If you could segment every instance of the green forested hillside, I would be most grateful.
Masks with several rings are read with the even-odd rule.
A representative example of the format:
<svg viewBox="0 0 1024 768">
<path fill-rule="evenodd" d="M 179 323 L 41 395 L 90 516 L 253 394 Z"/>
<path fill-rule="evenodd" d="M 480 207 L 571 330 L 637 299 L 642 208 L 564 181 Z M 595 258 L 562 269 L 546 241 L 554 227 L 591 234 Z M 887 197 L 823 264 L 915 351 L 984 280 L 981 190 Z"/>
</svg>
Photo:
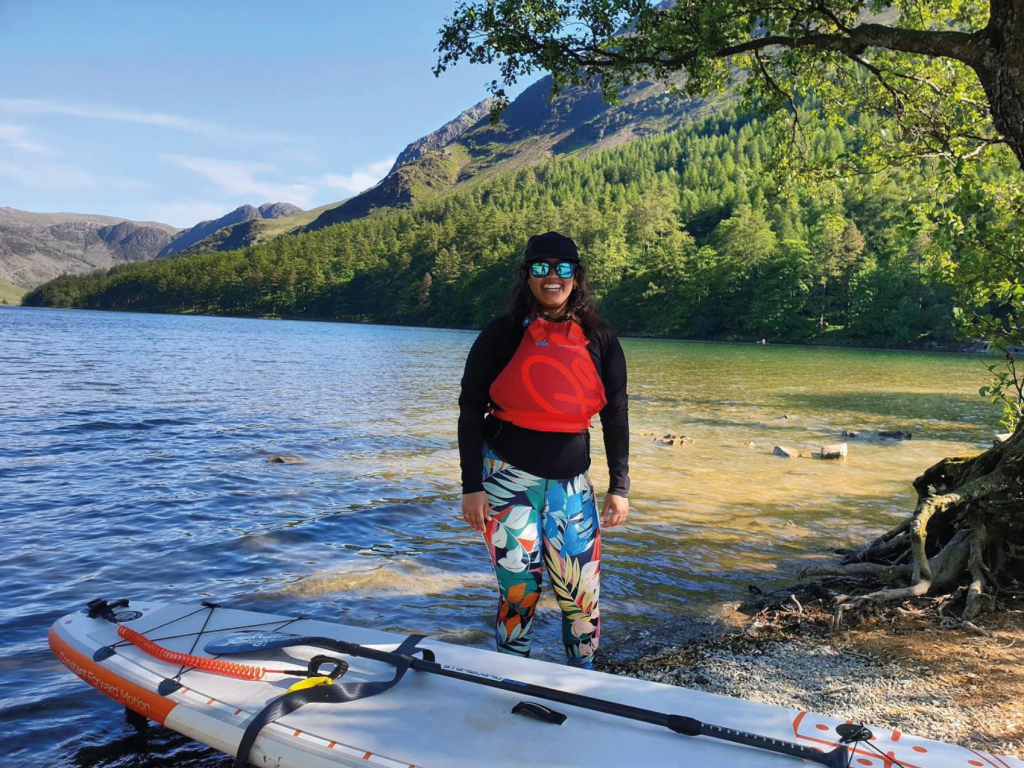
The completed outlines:
<svg viewBox="0 0 1024 768">
<path fill-rule="evenodd" d="M 565 156 L 536 167 L 505 173 L 433 200 L 412 211 L 377 210 L 365 218 L 228 252 L 200 254 L 122 266 L 88 276 L 58 278 L 24 298 L 31 305 L 310 317 L 449 326 L 481 326 L 502 304 L 528 235 L 555 228 L 578 241 L 608 320 L 619 332 L 722 339 L 813 340 L 900 345 L 954 340 L 949 294 L 928 269 L 929 222 L 914 212 L 931 171 L 926 164 L 779 195 L 763 168 L 770 149 L 755 120 L 728 110 L 695 125 L 585 157 Z M 822 127 L 807 135 L 815 153 L 828 157 L 855 150 L 838 127 Z"/>
</svg>

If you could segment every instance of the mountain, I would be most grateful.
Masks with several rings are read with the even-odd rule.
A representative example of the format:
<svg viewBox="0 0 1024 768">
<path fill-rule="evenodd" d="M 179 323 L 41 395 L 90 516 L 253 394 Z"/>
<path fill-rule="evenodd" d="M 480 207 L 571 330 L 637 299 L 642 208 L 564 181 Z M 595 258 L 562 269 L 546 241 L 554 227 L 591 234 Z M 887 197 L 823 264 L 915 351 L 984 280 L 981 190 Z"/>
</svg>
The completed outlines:
<svg viewBox="0 0 1024 768">
<path fill-rule="evenodd" d="M 178 230 L 168 225 L 155 222 L 139 222 L 106 216 L 70 213 L 33 213 L 0 206 L 0 280 L 20 288 L 31 288 L 64 273 L 80 274 L 126 262 L 146 260 L 154 257 L 169 243 Z"/>
<path fill-rule="evenodd" d="M 168 237 L 156 250 L 159 257 L 183 252 L 224 251 L 251 246 L 263 241 L 361 218 L 378 209 L 414 208 L 424 201 L 454 189 L 478 183 L 505 170 L 538 165 L 555 156 L 571 154 L 583 156 L 654 134 L 660 134 L 699 120 L 722 103 L 679 98 L 663 84 L 641 83 L 620 90 L 618 104 L 605 104 L 597 87 L 571 87 L 550 101 L 551 79 L 547 76 L 525 89 L 505 111 L 500 124 L 489 124 L 490 99 L 478 103 L 438 129 L 414 141 L 401 152 L 386 177 L 371 188 L 350 199 L 306 212 L 288 203 L 267 203 L 259 207 L 245 205 L 218 219 L 203 222 Z M 154 244 L 161 242 L 157 233 L 141 233 L 123 243 L 112 231 L 116 247 L 106 247 L 122 258 L 130 258 L 135 240 L 151 239 Z M 92 267 L 110 266 L 108 260 L 72 270 L 50 268 L 46 273 L 26 282 L 7 273 L 6 279 L 21 285 L 33 285 L 62 271 L 86 271 Z M 152 247 L 148 246 L 144 258 L 151 257 Z"/>
<path fill-rule="evenodd" d="M 292 204 L 291 203 L 266 203 L 260 206 L 258 210 L 263 219 L 270 219 L 290 217 L 303 212 L 301 208 Z"/>
<path fill-rule="evenodd" d="M 204 221 L 181 232 L 162 248 L 158 255 L 162 257 L 187 250 L 225 228 L 246 222 L 287 217 L 302 212 L 301 208 L 288 203 L 266 203 L 257 208 L 251 205 L 244 205 L 215 220 Z M 230 247 L 239 247 L 237 244 Z"/>
<path fill-rule="evenodd" d="M 224 251 L 251 246 L 263 241 L 294 233 L 312 222 L 321 214 L 343 203 L 337 202 L 306 211 L 287 203 L 268 204 L 261 206 L 261 210 L 265 208 L 273 212 L 293 211 L 291 213 L 274 217 L 252 218 L 220 228 L 182 251 L 186 253 L 196 253 L 204 251 Z"/>
<path fill-rule="evenodd" d="M 437 130 L 409 144 L 399 155 L 390 171 L 392 173 L 402 166 L 406 165 L 422 156 L 428 152 L 442 149 L 452 143 L 467 130 L 489 115 L 493 100 L 488 98 L 469 108 Z"/>
<path fill-rule="evenodd" d="M 502 121 L 494 126 L 489 121 L 490 100 L 480 102 L 441 128 L 407 145 L 386 177 L 370 189 L 321 214 L 307 229 L 312 230 L 363 217 L 380 208 L 411 208 L 430 197 L 510 168 L 539 164 L 554 156 L 575 153 L 582 155 L 623 144 L 640 137 L 668 131 L 704 117 L 714 105 L 706 101 L 678 98 L 665 84 L 641 83 L 620 90 L 618 104 L 607 105 L 597 87 L 573 87 L 563 90 L 555 100 L 549 100 L 552 82 L 547 76 L 525 89 L 502 114 Z"/>
</svg>

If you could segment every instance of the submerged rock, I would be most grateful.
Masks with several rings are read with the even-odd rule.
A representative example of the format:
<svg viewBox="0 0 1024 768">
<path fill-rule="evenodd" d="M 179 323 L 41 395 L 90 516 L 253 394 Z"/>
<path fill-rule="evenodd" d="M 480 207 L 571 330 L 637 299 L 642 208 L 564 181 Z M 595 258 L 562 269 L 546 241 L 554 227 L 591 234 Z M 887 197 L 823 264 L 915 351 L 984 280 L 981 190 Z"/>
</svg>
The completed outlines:
<svg viewBox="0 0 1024 768">
<path fill-rule="evenodd" d="M 848 446 L 845 442 L 837 444 L 822 446 L 819 453 L 815 456 L 821 459 L 829 460 L 846 459 L 848 452 Z"/>
<path fill-rule="evenodd" d="M 691 444 L 695 442 L 693 438 L 683 435 L 669 433 L 659 437 L 654 438 L 654 442 L 661 444 L 678 447 L 684 444 Z"/>
<path fill-rule="evenodd" d="M 306 463 L 305 460 L 300 457 L 288 455 L 270 455 L 267 460 L 271 463 L 290 464 L 302 464 Z"/>
<path fill-rule="evenodd" d="M 881 439 L 904 440 L 908 440 L 912 439 L 912 433 L 908 431 L 898 430 L 894 430 L 890 431 L 881 431 L 877 434 Z"/>
<path fill-rule="evenodd" d="M 884 430 L 876 432 L 863 432 L 855 430 L 842 430 L 842 437 L 850 439 L 885 440 L 908 440 L 912 439 L 912 433 L 904 430 Z"/>
<path fill-rule="evenodd" d="M 795 458 L 800 456 L 800 452 L 798 450 L 784 446 L 776 445 L 773 450 L 774 455 L 786 458 Z"/>
</svg>

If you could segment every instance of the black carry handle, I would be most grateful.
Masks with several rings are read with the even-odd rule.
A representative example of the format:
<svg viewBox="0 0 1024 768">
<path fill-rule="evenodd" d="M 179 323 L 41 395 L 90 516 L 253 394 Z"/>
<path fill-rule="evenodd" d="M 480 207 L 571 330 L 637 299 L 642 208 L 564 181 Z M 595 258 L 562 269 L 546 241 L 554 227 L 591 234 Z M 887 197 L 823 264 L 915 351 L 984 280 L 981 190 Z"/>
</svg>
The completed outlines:
<svg viewBox="0 0 1024 768">
<path fill-rule="evenodd" d="M 523 701 L 516 704 L 511 711 L 512 714 L 521 714 L 526 715 L 544 722 L 560 725 L 567 719 L 566 715 L 536 702 Z"/>
<path fill-rule="evenodd" d="M 349 665 L 347 661 L 324 655 L 316 655 L 309 660 L 306 675 L 310 677 L 327 676 L 333 681 L 344 675 L 349 670 Z M 326 673 L 321 670 L 326 665 L 332 665 L 334 666 Z"/>
</svg>

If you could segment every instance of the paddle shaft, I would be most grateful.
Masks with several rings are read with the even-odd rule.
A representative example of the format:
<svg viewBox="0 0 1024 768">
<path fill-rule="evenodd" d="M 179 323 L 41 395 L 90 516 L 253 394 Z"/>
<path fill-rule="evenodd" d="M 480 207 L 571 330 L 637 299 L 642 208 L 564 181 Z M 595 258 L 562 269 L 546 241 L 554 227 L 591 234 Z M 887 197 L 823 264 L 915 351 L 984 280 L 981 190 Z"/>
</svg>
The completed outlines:
<svg viewBox="0 0 1024 768">
<path fill-rule="evenodd" d="M 428 673 L 547 700 L 665 727 L 678 733 L 690 736 L 703 736 L 786 755 L 835 768 L 847 768 L 848 752 L 847 747 L 838 747 L 828 753 L 798 744 L 703 722 L 694 718 L 665 713 L 505 678 L 498 678 L 467 670 L 450 668 L 436 662 L 412 657 L 410 668 Z M 403 655 L 324 637 L 307 637 L 293 636 L 288 644 L 294 646 L 302 645 L 325 648 L 349 655 L 391 664 L 404 663 L 409 658 Z M 237 652 L 256 648 L 237 648 Z M 282 647 L 277 642 L 272 647 Z"/>
<path fill-rule="evenodd" d="M 831 753 L 824 753 L 814 749 L 793 743 L 703 722 L 694 718 L 656 711 L 508 679 L 498 680 L 468 672 L 449 669 L 438 663 L 417 659 L 411 665 L 412 669 L 508 691 L 665 727 L 682 735 L 707 737 L 775 752 L 837 768 L 846 768 L 845 756 L 848 751 L 844 748 Z M 364 657 L 383 661 L 388 659 L 368 655 Z"/>
</svg>

